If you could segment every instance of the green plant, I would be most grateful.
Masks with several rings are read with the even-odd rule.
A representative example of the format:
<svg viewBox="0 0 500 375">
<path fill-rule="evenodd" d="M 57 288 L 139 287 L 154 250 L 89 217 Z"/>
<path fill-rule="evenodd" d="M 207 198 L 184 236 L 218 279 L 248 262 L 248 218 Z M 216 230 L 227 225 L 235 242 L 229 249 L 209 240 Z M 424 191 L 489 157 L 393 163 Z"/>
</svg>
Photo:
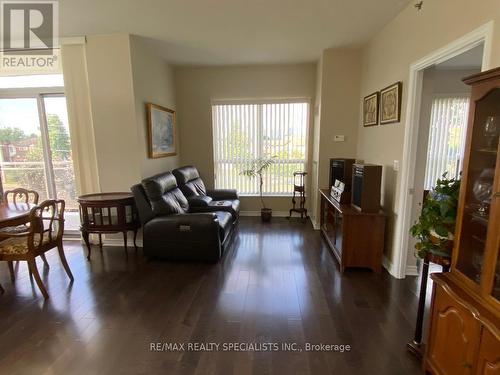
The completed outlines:
<svg viewBox="0 0 500 375">
<path fill-rule="evenodd" d="M 441 178 L 437 180 L 436 185 L 433 189 L 427 196 L 422 205 L 422 210 L 419 218 L 411 228 L 410 232 L 413 237 L 417 238 L 418 242 L 415 246 L 416 250 L 416 255 L 421 258 L 425 258 L 429 254 L 450 257 L 448 249 L 453 237 L 456 219 L 460 184 L 460 179 L 446 179 L 446 172 Z"/>
<path fill-rule="evenodd" d="M 266 210 L 266 207 L 263 198 L 263 175 L 266 170 L 273 164 L 276 156 L 270 157 L 264 157 L 258 158 L 252 161 L 250 168 L 243 170 L 240 174 L 250 177 L 259 177 L 259 187 L 260 199 L 262 204 L 262 208 Z"/>
</svg>

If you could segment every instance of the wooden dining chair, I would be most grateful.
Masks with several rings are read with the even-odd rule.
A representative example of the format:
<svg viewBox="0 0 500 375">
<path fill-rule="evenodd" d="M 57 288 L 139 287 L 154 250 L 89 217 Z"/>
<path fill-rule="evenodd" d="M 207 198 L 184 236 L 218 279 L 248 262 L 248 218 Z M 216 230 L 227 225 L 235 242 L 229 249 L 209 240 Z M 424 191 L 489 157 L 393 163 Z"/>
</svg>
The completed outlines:
<svg viewBox="0 0 500 375">
<path fill-rule="evenodd" d="M 5 191 L 3 195 L 4 202 L 21 203 L 27 203 L 38 204 L 39 199 L 39 195 L 37 191 L 20 188 L 16 188 L 14 189 Z"/>
<path fill-rule="evenodd" d="M 71 281 L 75 280 L 74 279 L 66 259 L 64 252 L 62 239 L 64 228 L 64 212 L 65 204 L 64 200 L 48 200 L 31 209 L 29 217 L 29 224 L 27 231 L 19 233 L 4 233 L 0 232 L 0 239 L 4 238 L 0 245 L 0 260 L 7 261 L 27 261 L 30 272 L 33 276 L 44 298 L 50 298 L 43 283 L 37 268 L 35 258 L 54 248 L 57 248 L 62 265 Z"/>
<path fill-rule="evenodd" d="M 3 195 L 3 201 L 6 205 L 10 202 L 14 204 L 22 203 L 29 204 L 38 204 L 39 200 L 39 194 L 37 191 L 20 188 L 16 188 L 14 189 L 5 191 Z M 26 223 L 21 225 L 1 228 L 0 233 L 21 233 L 27 231 L 27 227 Z M 15 276 L 14 267 L 12 262 L 8 262 L 9 271 L 12 282 L 16 281 L 15 280 Z M 46 267 L 50 267 L 44 254 L 41 258 Z"/>
</svg>

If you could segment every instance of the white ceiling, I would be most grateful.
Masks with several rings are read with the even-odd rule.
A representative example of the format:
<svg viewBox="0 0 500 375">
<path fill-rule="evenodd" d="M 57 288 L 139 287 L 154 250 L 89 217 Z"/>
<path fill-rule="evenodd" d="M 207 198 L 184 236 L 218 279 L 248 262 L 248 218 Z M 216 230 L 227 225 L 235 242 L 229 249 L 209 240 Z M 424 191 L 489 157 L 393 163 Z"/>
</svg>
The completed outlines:
<svg viewBox="0 0 500 375">
<path fill-rule="evenodd" d="M 60 35 L 66 37 L 121 32 L 145 36 L 160 55 L 175 64 L 213 65 L 222 64 L 284 63 L 316 61 L 324 48 L 359 45 L 367 41 L 405 7 L 411 0 L 124 0 L 59 0 Z"/>
</svg>

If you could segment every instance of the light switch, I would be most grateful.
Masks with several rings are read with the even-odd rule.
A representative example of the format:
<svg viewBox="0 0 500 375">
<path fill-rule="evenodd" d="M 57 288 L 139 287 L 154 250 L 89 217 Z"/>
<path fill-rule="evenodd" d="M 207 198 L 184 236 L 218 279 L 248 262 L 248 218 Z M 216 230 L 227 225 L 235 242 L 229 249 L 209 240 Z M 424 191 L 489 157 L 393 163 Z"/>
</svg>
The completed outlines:
<svg viewBox="0 0 500 375">
<path fill-rule="evenodd" d="M 393 163 L 393 170 L 395 171 L 399 171 L 399 160 L 394 160 Z"/>
<path fill-rule="evenodd" d="M 344 142 L 345 140 L 345 136 L 343 135 L 335 135 L 334 138 L 334 142 Z"/>
</svg>

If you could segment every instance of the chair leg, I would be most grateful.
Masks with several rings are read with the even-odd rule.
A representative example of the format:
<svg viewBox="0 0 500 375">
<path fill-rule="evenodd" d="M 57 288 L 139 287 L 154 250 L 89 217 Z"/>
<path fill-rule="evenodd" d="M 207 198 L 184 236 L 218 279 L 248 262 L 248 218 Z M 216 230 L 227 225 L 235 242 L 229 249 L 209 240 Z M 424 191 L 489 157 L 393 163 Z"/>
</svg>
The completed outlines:
<svg viewBox="0 0 500 375">
<path fill-rule="evenodd" d="M 48 299 L 49 297 L 48 293 L 44 285 L 37 268 L 36 263 L 34 258 L 28 260 L 28 265 L 30 269 L 31 273 L 32 273 L 39 288 L 41 292 L 45 299 Z"/>
<path fill-rule="evenodd" d="M 13 261 L 8 261 L 7 264 L 8 262 L 9 274 L 10 272 L 11 281 L 14 282 L 15 280 L 15 275 Z"/>
<path fill-rule="evenodd" d="M 44 267 L 45 265 L 48 269 L 49 267 L 50 269 L 49 264 L 44 253 L 43 253 L 41 254 L 40 255 L 40 256 L 44 263 Z"/>
<path fill-rule="evenodd" d="M 61 260 L 61 262 L 67 274 L 71 281 L 75 280 L 74 279 L 74 278 L 67 262 L 64 252 L 63 245 L 61 244 L 59 244 L 57 248 L 58 248 L 59 255 Z"/>
<path fill-rule="evenodd" d="M 0 285 L 0 294 L 3 294 L 5 291 L 1 284 Z"/>
</svg>

